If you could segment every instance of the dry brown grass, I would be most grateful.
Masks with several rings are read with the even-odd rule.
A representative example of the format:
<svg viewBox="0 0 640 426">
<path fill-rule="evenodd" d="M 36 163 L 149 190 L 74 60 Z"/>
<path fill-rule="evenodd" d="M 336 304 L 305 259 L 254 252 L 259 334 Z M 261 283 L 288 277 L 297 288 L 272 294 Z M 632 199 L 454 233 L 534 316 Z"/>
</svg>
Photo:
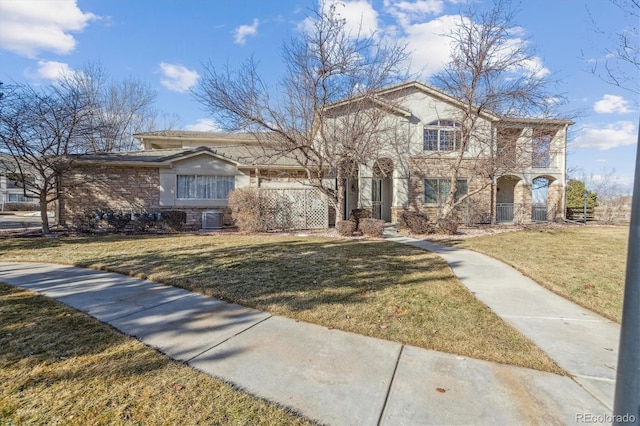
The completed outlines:
<svg viewBox="0 0 640 426">
<path fill-rule="evenodd" d="M 0 283 L 0 398 L 0 424 L 67 424 L 71 425 L 146 424 L 171 425 L 214 424 L 301 424 L 311 424 L 308 421 L 272 404 L 239 391 L 229 385 L 167 358 L 137 341 L 114 331 L 107 326 L 81 313 L 39 295 Z"/>
<path fill-rule="evenodd" d="M 451 353 L 548 371 L 561 372 L 558 367 L 525 337 L 510 327 L 476 299 L 456 280 L 445 262 L 436 255 L 416 248 L 383 241 L 359 241 L 312 237 L 219 235 L 209 236 L 121 237 L 5 240 L 0 260 L 39 261 L 70 264 L 125 273 L 184 288 L 280 315 L 329 327 Z"/>
<path fill-rule="evenodd" d="M 543 228 L 469 239 L 455 242 L 456 246 L 471 249 L 486 254 L 510 264 L 545 287 L 562 296 L 613 321 L 620 322 L 621 318 L 629 228 L 618 226 L 567 226 L 561 227 Z"/>
</svg>

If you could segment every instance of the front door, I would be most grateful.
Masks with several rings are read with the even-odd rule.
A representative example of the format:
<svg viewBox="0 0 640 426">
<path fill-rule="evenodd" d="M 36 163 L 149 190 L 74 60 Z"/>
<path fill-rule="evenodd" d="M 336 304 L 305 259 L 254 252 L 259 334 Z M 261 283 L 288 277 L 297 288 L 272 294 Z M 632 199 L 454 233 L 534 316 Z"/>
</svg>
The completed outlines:
<svg viewBox="0 0 640 426">
<path fill-rule="evenodd" d="M 382 219 L 382 179 L 377 179 L 373 178 L 372 181 L 372 214 L 373 218 L 378 219 Z"/>
</svg>

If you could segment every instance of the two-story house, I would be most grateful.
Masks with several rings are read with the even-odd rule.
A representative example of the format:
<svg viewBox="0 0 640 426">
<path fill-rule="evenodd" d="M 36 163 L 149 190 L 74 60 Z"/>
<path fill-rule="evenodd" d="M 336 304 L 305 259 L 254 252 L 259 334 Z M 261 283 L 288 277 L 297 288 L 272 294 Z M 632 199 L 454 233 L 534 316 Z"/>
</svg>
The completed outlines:
<svg viewBox="0 0 640 426">
<path fill-rule="evenodd" d="M 381 149 L 375 161 L 361 165 L 344 181 L 345 200 L 343 212 L 334 212 L 319 192 L 309 187 L 301 168 L 294 158 L 270 156 L 268 144 L 259 143 L 252 134 L 239 134 L 179 131 L 149 132 L 135 135 L 144 148 L 139 152 L 77 156 L 75 170 L 64 177 L 60 220 L 70 223 L 73 216 L 85 211 L 109 208 L 140 210 L 180 209 L 188 212 L 189 222 L 195 226 L 202 226 L 202 213 L 214 209 L 225 211 L 227 194 L 235 188 L 251 186 L 279 192 L 290 199 L 297 210 L 293 216 L 301 216 L 298 227 L 326 227 L 337 219 L 346 218 L 353 208 L 371 208 L 374 217 L 394 223 L 402 210 L 419 209 L 434 218 L 450 189 L 452 169 L 456 168 L 457 198 L 469 198 L 456 208 L 456 218 L 469 223 L 547 221 L 563 217 L 567 130 L 572 121 L 560 119 L 503 119 L 488 113 L 481 114 L 472 128 L 474 133 L 466 136 L 460 101 L 423 83 L 412 81 L 381 90 L 375 96 L 395 132 L 393 143 Z M 224 223 L 231 223 L 228 214 Z"/>
</svg>

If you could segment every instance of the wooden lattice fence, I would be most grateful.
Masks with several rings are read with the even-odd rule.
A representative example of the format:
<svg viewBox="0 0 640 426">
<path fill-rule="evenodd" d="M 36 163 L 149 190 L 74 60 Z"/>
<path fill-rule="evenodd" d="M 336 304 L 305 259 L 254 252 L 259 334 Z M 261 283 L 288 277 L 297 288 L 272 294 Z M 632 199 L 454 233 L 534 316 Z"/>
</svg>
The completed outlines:
<svg viewBox="0 0 640 426">
<path fill-rule="evenodd" d="M 319 190 L 315 188 L 289 188 L 285 189 L 261 188 L 261 192 L 266 196 L 267 200 L 266 202 L 269 213 L 268 229 L 324 229 L 329 227 L 329 207 L 327 197 Z"/>
</svg>

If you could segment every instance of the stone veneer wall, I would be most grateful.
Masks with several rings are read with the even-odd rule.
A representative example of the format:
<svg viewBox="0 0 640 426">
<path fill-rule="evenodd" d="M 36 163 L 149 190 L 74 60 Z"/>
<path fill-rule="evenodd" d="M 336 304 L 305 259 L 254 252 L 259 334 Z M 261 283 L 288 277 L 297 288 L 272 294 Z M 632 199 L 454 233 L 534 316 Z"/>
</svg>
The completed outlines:
<svg viewBox="0 0 640 426">
<path fill-rule="evenodd" d="M 61 213 L 60 224 L 69 225 L 73 222 L 73 217 L 90 211 L 113 210 L 123 210 L 146 211 L 159 209 L 159 172 L 157 168 L 143 168 L 119 167 L 104 165 L 93 165 L 89 166 L 79 166 L 64 175 L 62 181 Z"/>
<path fill-rule="evenodd" d="M 421 157 L 412 157 L 409 161 L 409 171 L 410 175 L 408 193 L 408 210 L 420 210 L 427 214 L 430 219 L 435 219 L 439 207 L 423 204 L 424 190 L 423 178 L 446 178 L 450 176 L 453 159 L 442 158 L 428 159 Z M 469 193 L 484 187 L 481 191 L 471 197 L 464 203 L 457 208 L 457 217 L 460 222 L 472 224 L 489 222 L 491 214 L 491 185 L 488 179 L 477 176 L 472 167 L 476 162 L 471 160 L 463 163 L 459 176 L 468 179 L 474 175 L 474 180 L 469 182 Z M 397 217 L 403 209 L 392 209 L 393 220 L 397 221 Z"/>
</svg>

